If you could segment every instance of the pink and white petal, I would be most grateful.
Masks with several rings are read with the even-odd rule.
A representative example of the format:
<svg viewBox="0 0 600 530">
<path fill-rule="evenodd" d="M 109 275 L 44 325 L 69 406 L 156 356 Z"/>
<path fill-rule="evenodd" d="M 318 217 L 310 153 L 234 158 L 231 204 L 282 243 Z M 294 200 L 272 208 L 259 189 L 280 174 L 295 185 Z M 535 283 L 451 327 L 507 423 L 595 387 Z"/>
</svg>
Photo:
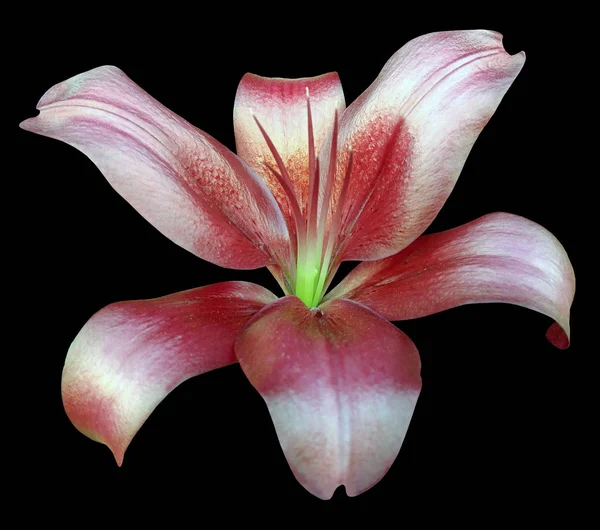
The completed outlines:
<svg viewBox="0 0 600 530">
<path fill-rule="evenodd" d="M 328 73 L 316 77 L 295 79 L 267 78 L 248 73 L 242 78 L 237 91 L 234 108 L 234 128 L 238 155 L 260 175 L 272 191 L 284 211 L 289 212 L 288 202 L 280 185 L 264 164 L 263 159 L 275 166 L 275 161 L 252 115 L 258 119 L 272 140 L 289 172 L 301 208 L 306 208 L 309 183 L 309 171 L 308 123 L 306 89 L 309 90 L 316 153 L 318 153 L 324 138 L 333 125 L 335 109 L 340 113 L 346 108 L 342 87 L 337 73 Z"/>
<path fill-rule="evenodd" d="M 344 484 L 348 495 L 355 496 L 370 488 L 383 477 L 396 458 L 406 434 L 421 387 L 419 354 L 412 341 L 394 326 L 369 309 L 352 301 L 336 299 L 317 309 L 309 309 L 298 298 L 291 296 L 278 300 L 253 317 L 236 339 L 235 350 L 241 366 L 250 381 L 263 397 L 268 407 L 286 458 L 296 478 L 309 492 L 322 499 L 329 499 L 339 485 Z"/>
<path fill-rule="evenodd" d="M 543 227 L 527 219 L 507 213 L 493 213 L 448 231 L 422 236 L 398 254 L 381 260 L 361 263 L 335 288 L 327 295 L 326 301 L 340 297 L 354 300 L 369 307 L 389 320 L 403 320 L 421 317 L 465 304 L 476 303 L 503 302 L 519 305 L 543 313 L 556 321 L 546 333 L 551 343 L 562 349 L 568 347 L 570 338 L 569 314 L 575 291 L 574 271 L 565 250 L 557 239 Z"/>
<path fill-rule="evenodd" d="M 103 66 L 78 75 L 56 85 L 46 92 L 38 104 L 40 114 L 21 123 L 23 129 L 66 142 L 84 153 L 97 165 L 109 182 L 132 206 L 165 235 L 184 248 L 204 259 L 225 267 L 245 269 L 260 267 L 278 260 L 284 264 L 287 260 L 288 236 L 285 222 L 271 193 L 261 180 L 234 154 L 221 144 L 167 109 L 133 82 L 117 67 Z M 269 248 L 276 257 L 267 254 Z"/>
<path fill-rule="evenodd" d="M 373 84 L 346 110 L 341 119 L 339 133 L 340 153 L 336 187 L 338 196 L 347 161 L 349 146 L 353 149 L 354 161 L 343 217 L 342 232 L 345 236 L 343 260 L 370 260 L 383 258 L 399 252 L 425 231 L 440 210 L 453 188 L 472 146 L 524 64 L 525 56 L 522 52 L 512 56 L 503 49 L 501 34 L 481 30 L 431 33 L 412 40 L 390 58 Z M 324 165 L 328 163 L 326 150 L 329 144 L 325 142 L 325 151 L 320 158 Z"/>
<path fill-rule="evenodd" d="M 234 341 L 236 333 L 255 313 L 277 298 L 271 292 L 257 285 L 244 282 L 226 282 L 190 290 L 155 299 L 115 303 L 103 308 L 86 323 L 70 347 L 63 370 L 62 385 L 63 403 L 68 416 L 77 429 L 92 439 L 105 444 L 110 448 L 118 464 L 122 464 L 125 451 L 134 436 L 151 413 L 167 394 L 188 378 L 235 362 Z"/>
</svg>

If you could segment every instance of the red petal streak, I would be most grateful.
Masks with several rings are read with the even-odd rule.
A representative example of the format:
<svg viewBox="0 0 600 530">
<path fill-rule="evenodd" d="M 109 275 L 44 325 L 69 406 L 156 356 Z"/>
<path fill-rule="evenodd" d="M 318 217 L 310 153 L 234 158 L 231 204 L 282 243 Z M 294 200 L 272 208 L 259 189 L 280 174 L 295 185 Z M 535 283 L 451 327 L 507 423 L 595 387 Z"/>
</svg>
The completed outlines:
<svg viewBox="0 0 600 530">
<path fill-rule="evenodd" d="M 262 177 L 273 192 L 283 210 L 289 216 L 291 212 L 284 193 L 276 179 L 270 174 L 261 161 L 266 160 L 274 165 L 275 161 L 252 117 L 254 113 L 270 136 L 288 171 L 302 210 L 306 209 L 309 185 L 309 151 L 306 89 L 309 88 L 315 150 L 318 152 L 325 136 L 333 121 L 333 116 L 337 107 L 340 112 L 345 108 L 343 92 L 338 75 L 333 72 L 316 77 L 296 79 L 270 78 L 247 74 L 242 78 L 237 91 L 234 109 L 234 127 L 238 154 L 244 160 Z"/>
<path fill-rule="evenodd" d="M 281 264 L 288 262 L 288 235 L 284 220 L 271 193 L 258 176 L 224 146 L 170 111 L 145 92 L 116 67 L 105 66 L 83 73 L 53 87 L 43 96 L 38 105 L 39 115 L 20 124 L 24 129 L 64 141 L 86 154 L 99 168 L 113 187 L 139 212 L 164 234 L 178 244 L 204 259 L 225 267 L 245 269 L 260 267 L 277 261 Z"/>
<path fill-rule="evenodd" d="M 381 479 L 396 458 L 406 433 L 421 388 L 419 355 L 412 341 L 394 326 L 362 305 L 346 300 L 335 300 L 317 309 L 309 309 L 298 298 L 290 296 L 279 300 L 256 315 L 240 333 L 236 340 L 235 349 L 242 368 L 253 385 L 262 395 L 269 409 L 284 453 L 296 478 L 310 492 L 323 499 L 329 499 L 339 485 L 344 484 L 348 495 L 354 496 L 368 489 Z"/>
<path fill-rule="evenodd" d="M 552 324 L 546 336 L 556 347 L 565 348 L 569 345 L 569 315 L 575 289 L 574 272 L 566 252 L 556 238 L 540 225 L 518 216 L 504 213 L 494 213 L 448 231 L 420 237 L 402 252 L 383 260 L 361 263 L 325 298 L 329 300 L 339 297 L 348 298 L 364 304 L 390 320 L 402 320 L 416 318 L 468 303 L 506 302 L 533 309 L 554 319 L 559 324 Z"/>
<path fill-rule="evenodd" d="M 121 465 L 125 451 L 133 437 L 160 401 L 180 383 L 191 377 L 232 363 L 236 361 L 233 348 L 235 335 L 251 316 L 277 298 L 259 285 L 242 282 L 228 282 L 208 286 L 150 300 L 122 302 L 109 305 L 94 315 L 84 326 L 70 347 L 63 370 L 62 391 L 64 406 L 71 421 L 85 435 L 110 447 L 118 464 Z"/>
<path fill-rule="evenodd" d="M 347 235 L 343 258 L 347 260 L 371 260 L 386 257 L 403 249 L 424 231 L 435 217 L 451 192 L 472 146 L 525 62 L 523 53 L 511 56 L 503 49 L 500 34 L 486 31 L 454 31 L 428 34 L 412 40 L 391 57 L 375 81 L 342 115 L 339 130 L 339 152 L 342 159 L 338 164 L 335 197 L 339 196 L 349 146 L 354 150 L 354 165 L 344 211 L 342 232 Z M 324 142 L 324 152 L 318 157 L 325 163 L 328 159 L 328 143 Z"/>
</svg>

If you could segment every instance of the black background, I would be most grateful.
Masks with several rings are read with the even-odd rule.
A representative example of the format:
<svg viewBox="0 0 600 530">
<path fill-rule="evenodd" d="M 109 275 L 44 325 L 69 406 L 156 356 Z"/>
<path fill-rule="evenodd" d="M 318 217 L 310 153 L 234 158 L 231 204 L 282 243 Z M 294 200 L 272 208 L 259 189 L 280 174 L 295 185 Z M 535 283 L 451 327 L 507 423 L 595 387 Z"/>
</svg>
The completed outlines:
<svg viewBox="0 0 600 530">
<path fill-rule="evenodd" d="M 286 524 L 303 513 L 323 517 L 391 515 L 397 527 L 410 517 L 422 522 L 459 520 L 532 522 L 577 513 L 580 433 L 578 416 L 581 343 L 577 296 L 572 311 L 572 347 L 564 352 L 553 348 L 543 336 L 551 320 L 527 309 L 505 305 L 468 306 L 397 325 L 413 339 L 422 355 L 424 388 L 400 455 L 386 477 L 368 492 L 351 500 L 341 488 L 328 503 L 314 498 L 296 482 L 285 461 L 265 405 L 236 365 L 206 374 L 182 384 L 162 402 L 131 443 L 122 468 L 117 467 L 108 449 L 78 433 L 64 414 L 60 394 L 61 369 L 68 346 L 86 320 L 101 307 L 120 300 L 154 297 L 211 283 L 234 279 L 254 281 L 281 293 L 267 271 L 228 271 L 200 260 L 163 237 L 110 188 L 92 162 L 67 145 L 17 129 L 18 194 L 19 260 L 19 323 L 25 325 L 15 356 L 19 364 L 17 410 L 22 422 L 15 443 L 24 450 L 12 490 L 16 497 L 31 499 L 49 521 L 68 515 L 74 509 L 109 514 L 123 507 L 131 507 L 136 517 L 166 511 L 200 518 L 217 511 L 225 522 L 242 502 L 249 522 Z M 570 168 L 571 149 L 567 119 L 556 107 L 556 97 L 569 88 L 569 78 L 555 73 L 568 39 L 542 25 L 498 16 L 407 17 L 357 12 L 347 19 L 320 18 L 314 7 L 293 16 L 235 12 L 218 16 L 178 13 L 179 18 L 149 21 L 122 18 L 117 12 L 93 25 L 83 16 L 79 22 L 49 21 L 40 13 L 22 35 L 27 45 L 17 45 L 17 83 L 11 87 L 14 124 L 36 113 L 35 104 L 48 87 L 100 64 L 114 64 L 165 105 L 234 150 L 232 108 L 238 81 L 247 70 L 264 76 L 300 77 L 338 71 L 349 104 L 371 83 L 387 59 L 408 40 L 431 30 L 484 28 L 501 31 L 508 52 L 527 51 L 527 63 L 475 145 L 455 189 L 428 232 L 451 228 L 490 212 L 503 211 L 523 215 L 545 226 L 563 243 L 577 272 L 580 258 L 575 216 L 581 191 Z M 273 507 L 284 510 L 283 518 L 274 515 Z"/>
</svg>

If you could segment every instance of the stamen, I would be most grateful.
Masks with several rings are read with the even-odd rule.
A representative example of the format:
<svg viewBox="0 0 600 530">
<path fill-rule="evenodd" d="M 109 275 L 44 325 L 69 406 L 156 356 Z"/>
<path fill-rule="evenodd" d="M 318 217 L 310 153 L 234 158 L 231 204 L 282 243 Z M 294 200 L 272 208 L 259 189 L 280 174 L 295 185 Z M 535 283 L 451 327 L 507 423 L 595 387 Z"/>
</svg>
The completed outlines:
<svg viewBox="0 0 600 530">
<path fill-rule="evenodd" d="M 348 150 L 349 158 L 339 198 L 336 211 L 332 223 L 332 228 L 329 235 L 333 234 L 335 238 L 338 235 L 341 223 L 342 212 L 344 211 L 345 202 L 348 190 L 349 189 L 350 177 L 353 165 L 353 147 L 349 145 Z"/>
<path fill-rule="evenodd" d="M 315 291 L 316 296 L 323 292 L 331 281 L 333 268 L 329 267 L 334 245 L 340 230 L 341 218 L 348 190 L 353 163 L 353 150 L 350 146 L 348 150 L 349 154 L 348 162 L 337 206 L 334 215 L 328 236 L 327 245 L 323 258 L 323 263 Z M 319 299 L 314 302 L 318 303 Z M 335 259 L 337 262 L 337 254 Z"/>
<path fill-rule="evenodd" d="M 295 220 L 296 230 L 298 237 L 298 244 L 300 245 L 301 240 L 303 243 L 305 234 L 303 218 L 296 198 L 289 179 L 284 178 L 277 170 L 270 165 L 267 161 L 263 160 L 263 163 L 268 170 L 272 173 L 281 185 L 284 190 L 292 208 L 294 220 Z"/>
<path fill-rule="evenodd" d="M 337 151 L 338 129 L 338 112 L 336 108 L 334 118 L 334 124 L 332 137 L 329 164 L 322 204 L 318 225 L 318 230 L 317 247 L 323 256 L 323 241 L 327 223 L 327 218 L 332 191 L 335 178 L 337 163 Z"/>
<path fill-rule="evenodd" d="M 385 172 L 387 166 L 393 158 L 390 153 L 395 147 L 399 137 L 403 130 L 404 121 L 400 120 L 395 126 L 390 138 L 387 142 L 382 158 L 382 163 L 375 172 L 375 178 L 372 183 L 369 191 L 364 198 L 361 205 L 357 208 L 352 204 L 352 218 L 344 220 L 344 229 L 345 237 L 349 238 L 371 199 L 374 192 L 378 187 L 379 180 Z M 348 209 L 347 214 L 350 213 Z"/>
<path fill-rule="evenodd" d="M 307 210 L 307 241 L 312 242 L 316 241 L 319 186 L 319 176 L 318 159 L 316 161 L 314 141 L 314 132 L 310 100 L 310 95 L 308 87 L 306 87 L 307 118 L 308 120 L 308 151 L 309 159 L 308 164 L 309 188 Z M 311 275 L 310 272 L 321 260 L 321 249 L 309 243 L 306 254 L 306 259 L 303 265 L 305 270 L 309 272 L 306 277 L 306 284 L 304 287 L 310 298 L 314 295 L 314 289 L 318 276 L 318 271 Z"/>
<path fill-rule="evenodd" d="M 256 116 L 252 112 L 252 116 L 265 140 L 281 172 L 277 172 L 271 165 L 264 161 L 265 165 L 277 179 L 286 194 L 291 207 L 295 223 L 298 242 L 298 254 L 302 253 L 305 246 L 305 242 L 306 232 L 304 219 L 297 200 L 289 174 L 275 146 Z"/>
<path fill-rule="evenodd" d="M 300 214 L 299 217 L 302 218 L 301 212 L 298 203 L 289 174 L 286 169 L 282 159 L 272 141 L 260 123 L 257 117 L 253 113 L 253 117 L 263 136 L 274 158 L 281 173 L 279 177 L 293 209 Z"/>
<path fill-rule="evenodd" d="M 308 217 L 308 239 L 311 240 L 315 236 L 317 219 L 319 184 L 319 176 L 318 167 L 316 163 L 314 140 L 314 133 L 309 91 L 308 87 L 306 87 L 307 110 L 308 120 L 308 129 L 309 173 Z"/>
</svg>

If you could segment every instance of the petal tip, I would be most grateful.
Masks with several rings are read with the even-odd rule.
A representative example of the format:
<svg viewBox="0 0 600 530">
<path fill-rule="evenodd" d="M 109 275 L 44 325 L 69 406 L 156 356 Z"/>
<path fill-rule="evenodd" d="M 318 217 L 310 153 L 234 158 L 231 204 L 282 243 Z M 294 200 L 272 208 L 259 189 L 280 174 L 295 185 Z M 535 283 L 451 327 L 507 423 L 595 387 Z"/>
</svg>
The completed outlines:
<svg viewBox="0 0 600 530">
<path fill-rule="evenodd" d="M 113 434 L 101 425 L 95 425 L 95 421 L 90 418 L 79 412 L 69 403 L 67 399 L 63 398 L 65 410 L 69 419 L 73 424 L 77 430 L 90 439 L 106 446 L 111 452 L 119 468 L 122 466 L 126 449 L 129 443 L 120 443 L 118 440 L 110 438 L 115 438 Z"/>
<path fill-rule="evenodd" d="M 526 60 L 526 55 L 525 51 L 521 51 L 513 55 L 511 55 L 511 57 L 514 61 L 518 63 L 518 64 L 521 69 Z"/>
<path fill-rule="evenodd" d="M 124 458 L 124 450 L 114 449 L 110 446 L 111 445 L 106 444 L 109 449 L 110 449 L 113 456 L 114 457 L 118 467 L 122 467 L 123 462 Z"/>
<path fill-rule="evenodd" d="M 333 486 L 329 488 L 322 490 L 316 490 L 307 488 L 304 484 L 303 485 L 307 491 L 322 501 L 326 501 L 331 500 L 335 492 L 338 488 L 343 486 Z"/>
<path fill-rule="evenodd" d="M 132 437 L 119 428 L 118 408 L 115 400 L 103 394 L 98 387 L 83 379 L 73 381 L 73 373 L 69 370 L 63 370 L 63 377 L 62 390 L 63 406 L 68 418 L 78 431 L 92 440 L 107 446 L 112 453 L 118 466 L 121 467 L 124 458 L 124 454 Z"/>
<path fill-rule="evenodd" d="M 551 344 L 559 349 L 563 350 L 568 348 L 570 344 L 570 337 L 568 332 L 559 324 L 555 321 L 549 328 L 546 333 L 546 337 Z"/>
<path fill-rule="evenodd" d="M 485 31 L 491 35 L 496 39 L 497 39 L 504 49 L 506 51 L 504 44 L 504 35 L 500 32 L 492 30 L 483 30 L 481 31 Z M 526 52 L 522 51 L 515 54 L 508 54 L 512 56 L 512 57 L 521 56 L 524 60 L 525 56 L 525 53 Z"/>
<path fill-rule="evenodd" d="M 36 117 L 31 117 L 24 120 L 19 123 L 19 127 L 24 130 L 31 132 L 35 132 L 37 128 L 35 124 L 37 120 Z"/>
</svg>

